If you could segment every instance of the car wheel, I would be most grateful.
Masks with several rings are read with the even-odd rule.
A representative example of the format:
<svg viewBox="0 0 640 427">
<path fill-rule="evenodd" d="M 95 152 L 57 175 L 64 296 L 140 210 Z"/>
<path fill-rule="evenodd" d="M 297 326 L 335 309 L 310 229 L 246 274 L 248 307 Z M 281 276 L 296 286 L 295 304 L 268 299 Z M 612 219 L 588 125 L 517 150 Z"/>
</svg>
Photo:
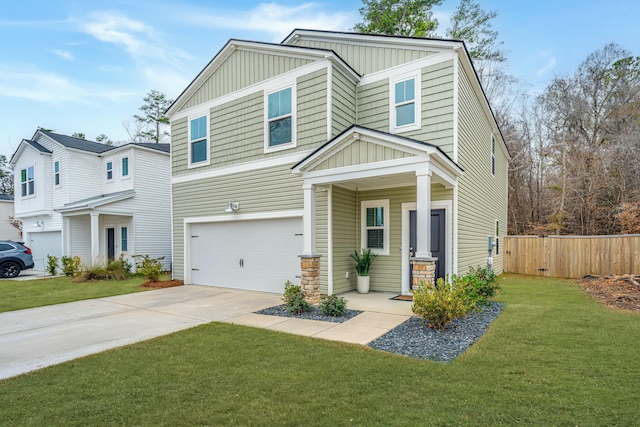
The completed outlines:
<svg viewBox="0 0 640 427">
<path fill-rule="evenodd" d="M 5 278 L 13 278 L 19 275 L 21 268 L 16 262 L 10 261 L 11 262 L 6 262 L 0 265 L 0 277 Z"/>
</svg>

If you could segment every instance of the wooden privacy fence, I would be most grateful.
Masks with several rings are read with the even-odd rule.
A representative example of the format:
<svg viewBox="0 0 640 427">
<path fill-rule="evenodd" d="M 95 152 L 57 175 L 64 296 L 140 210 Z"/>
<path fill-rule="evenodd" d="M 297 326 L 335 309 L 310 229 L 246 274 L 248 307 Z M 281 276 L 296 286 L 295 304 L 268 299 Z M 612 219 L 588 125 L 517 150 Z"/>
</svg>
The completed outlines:
<svg viewBox="0 0 640 427">
<path fill-rule="evenodd" d="M 607 275 L 640 274 L 640 235 L 614 235 L 610 236 L 505 236 L 504 241 L 504 271 L 530 275 L 570 278 L 581 278 L 588 274 L 597 275 Z"/>
</svg>

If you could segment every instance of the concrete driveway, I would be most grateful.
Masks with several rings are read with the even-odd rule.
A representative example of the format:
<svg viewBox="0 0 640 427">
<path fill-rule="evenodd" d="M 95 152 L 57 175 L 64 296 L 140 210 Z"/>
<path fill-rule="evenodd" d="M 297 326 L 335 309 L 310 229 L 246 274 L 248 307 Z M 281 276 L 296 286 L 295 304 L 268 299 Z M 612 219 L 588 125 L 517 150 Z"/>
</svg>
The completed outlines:
<svg viewBox="0 0 640 427">
<path fill-rule="evenodd" d="M 214 321 L 226 322 L 333 340 L 365 344 L 382 335 L 408 318 L 408 313 L 404 314 L 409 305 L 404 302 L 394 305 L 395 309 L 385 312 L 374 308 L 341 324 L 292 318 L 258 315 L 256 311 L 282 303 L 280 295 L 205 286 L 190 285 L 150 291 L 9 312 L 0 313 L 0 380 L 88 355 L 149 339 Z M 350 303 L 349 308 L 366 309 L 366 305 L 355 301 L 356 305 Z M 386 301 L 387 297 L 376 296 L 379 301 Z"/>
</svg>

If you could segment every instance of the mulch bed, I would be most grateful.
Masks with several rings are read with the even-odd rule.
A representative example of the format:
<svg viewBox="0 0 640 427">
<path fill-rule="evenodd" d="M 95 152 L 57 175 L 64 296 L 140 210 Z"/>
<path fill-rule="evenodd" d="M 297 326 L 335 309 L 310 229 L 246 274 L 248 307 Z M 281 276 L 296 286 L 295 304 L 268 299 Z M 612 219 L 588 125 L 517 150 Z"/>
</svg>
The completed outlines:
<svg viewBox="0 0 640 427">
<path fill-rule="evenodd" d="M 179 280 L 168 280 L 168 281 L 146 282 L 140 285 L 140 287 L 144 288 L 148 288 L 157 289 L 166 288 L 184 285 L 183 281 Z"/>
<path fill-rule="evenodd" d="M 589 295 L 607 306 L 612 308 L 640 313 L 640 276 L 625 275 L 623 276 L 587 276 L 578 282 L 581 288 Z"/>
</svg>

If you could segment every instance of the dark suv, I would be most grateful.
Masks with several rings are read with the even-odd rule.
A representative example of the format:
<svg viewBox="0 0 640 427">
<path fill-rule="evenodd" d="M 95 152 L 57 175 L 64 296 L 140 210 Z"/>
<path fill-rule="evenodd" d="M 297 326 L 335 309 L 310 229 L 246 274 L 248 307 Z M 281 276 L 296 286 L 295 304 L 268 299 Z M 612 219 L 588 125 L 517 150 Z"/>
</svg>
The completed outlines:
<svg viewBox="0 0 640 427">
<path fill-rule="evenodd" d="M 12 278 L 18 276 L 21 271 L 26 269 L 30 269 L 34 267 L 31 249 L 25 246 L 20 242 L 16 242 L 9 240 L 0 240 L 0 278 Z"/>
</svg>

